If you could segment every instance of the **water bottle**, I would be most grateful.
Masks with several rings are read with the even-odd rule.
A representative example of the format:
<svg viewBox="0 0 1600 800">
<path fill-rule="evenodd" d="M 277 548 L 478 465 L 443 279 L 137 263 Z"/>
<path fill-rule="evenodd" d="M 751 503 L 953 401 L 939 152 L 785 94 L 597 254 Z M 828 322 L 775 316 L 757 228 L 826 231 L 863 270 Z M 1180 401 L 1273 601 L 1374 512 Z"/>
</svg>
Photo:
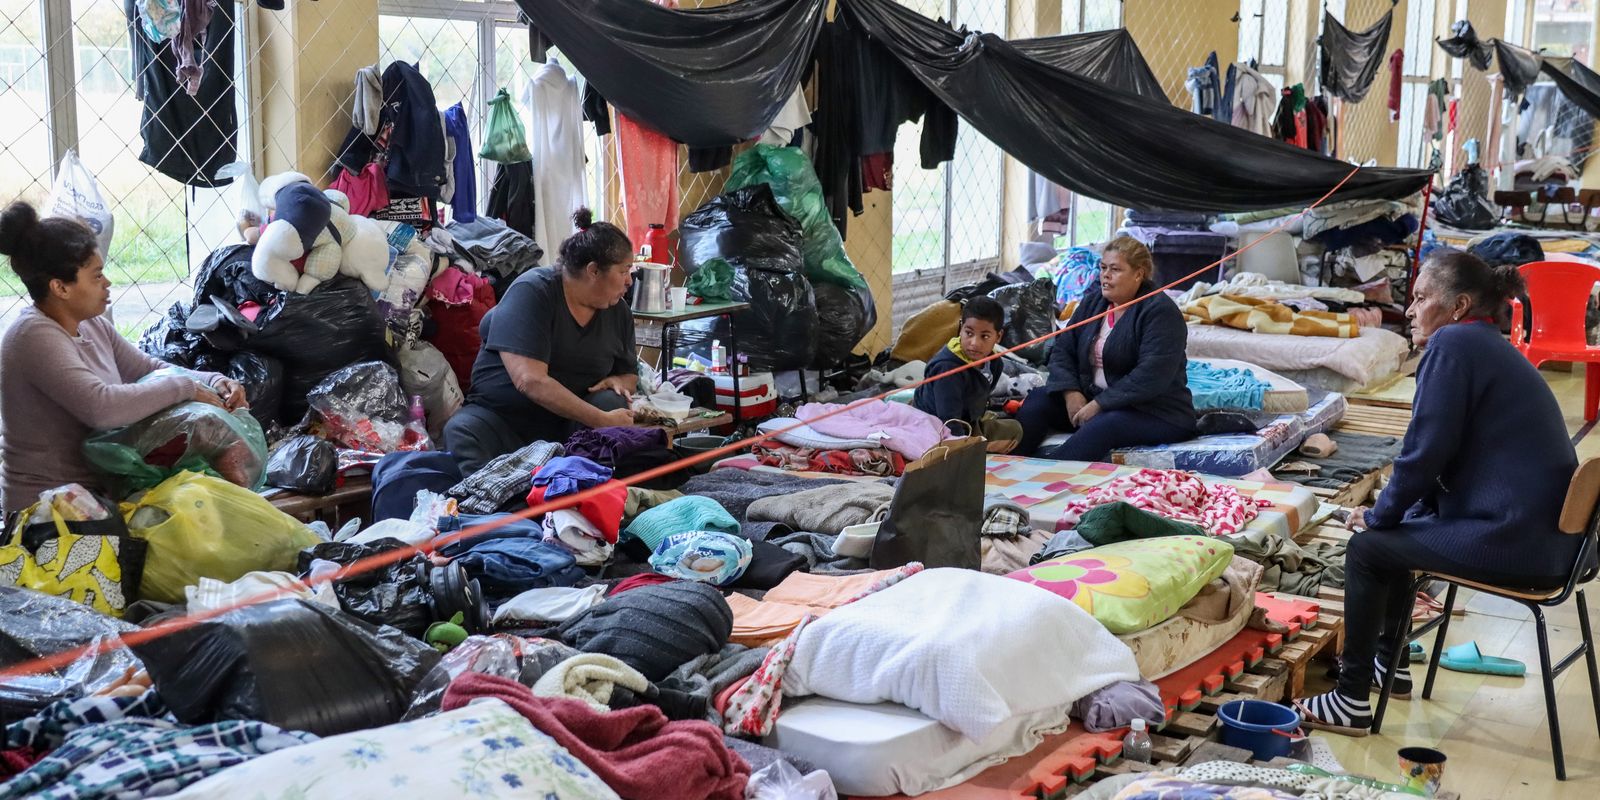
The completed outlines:
<svg viewBox="0 0 1600 800">
<path fill-rule="evenodd" d="M 1145 719 L 1137 718 L 1131 721 L 1129 733 L 1125 736 L 1124 743 L 1123 758 L 1129 761 L 1144 763 L 1151 763 L 1153 754 L 1153 747 L 1151 739 L 1147 731 L 1147 725 Z"/>
<path fill-rule="evenodd" d="M 645 245 L 650 248 L 650 254 L 647 260 L 657 263 L 670 265 L 674 263 L 673 251 L 664 224 L 650 223 L 645 238 Z"/>
</svg>

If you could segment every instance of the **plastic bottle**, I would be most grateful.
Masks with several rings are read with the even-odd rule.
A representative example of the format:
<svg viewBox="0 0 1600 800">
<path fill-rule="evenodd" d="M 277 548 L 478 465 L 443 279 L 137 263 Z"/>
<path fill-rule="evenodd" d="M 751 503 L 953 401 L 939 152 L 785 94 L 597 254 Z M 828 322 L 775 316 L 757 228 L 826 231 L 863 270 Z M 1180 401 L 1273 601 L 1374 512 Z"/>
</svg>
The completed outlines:
<svg viewBox="0 0 1600 800">
<path fill-rule="evenodd" d="M 663 224 L 650 223 L 645 238 L 645 242 L 650 252 L 649 260 L 657 263 L 670 265 L 674 262 L 673 253 L 667 231 Z"/>
<path fill-rule="evenodd" d="M 711 367 L 710 371 L 714 374 L 720 374 L 724 372 L 725 356 L 720 340 L 713 340 L 711 351 Z"/>
<path fill-rule="evenodd" d="M 1129 733 L 1125 736 L 1123 754 L 1125 760 L 1143 763 L 1151 763 L 1153 755 L 1153 747 L 1151 739 L 1147 731 L 1147 725 L 1145 719 L 1137 718 L 1131 721 Z"/>
</svg>

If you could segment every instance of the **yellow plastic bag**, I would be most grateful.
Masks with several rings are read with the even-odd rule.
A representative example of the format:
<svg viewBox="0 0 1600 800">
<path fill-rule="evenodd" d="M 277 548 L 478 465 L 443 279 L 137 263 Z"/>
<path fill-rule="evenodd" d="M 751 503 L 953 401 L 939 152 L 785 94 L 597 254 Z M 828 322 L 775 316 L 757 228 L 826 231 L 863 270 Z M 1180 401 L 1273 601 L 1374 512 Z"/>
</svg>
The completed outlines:
<svg viewBox="0 0 1600 800">
<path fill-rule="evenodd" d="M 299 551 L 322 541 L 301 523 L 273 507 L 267 500 L 249 490 L 219 478 L 183 471 L 155 487 L 136 503 L 122 505 L 131 533 L 148 544 L 140 598 L 172 603 L 185 601 L 185 588 L 206 577 L 229 583 L 251 571 L 294 571 Z"/>
<path fill-rule="evenodd" d="M 58 509 L 46 503 L 38 503 L 19 514 L 16 523 L 0 547 L 0 585 L 20 587 L 73 600 L 108 615 L 120 616 L 128 605 L 137 600 L 146 543 L 132 537 L 120 516 L 97 520 L 67 519 Z"/>
</svg>

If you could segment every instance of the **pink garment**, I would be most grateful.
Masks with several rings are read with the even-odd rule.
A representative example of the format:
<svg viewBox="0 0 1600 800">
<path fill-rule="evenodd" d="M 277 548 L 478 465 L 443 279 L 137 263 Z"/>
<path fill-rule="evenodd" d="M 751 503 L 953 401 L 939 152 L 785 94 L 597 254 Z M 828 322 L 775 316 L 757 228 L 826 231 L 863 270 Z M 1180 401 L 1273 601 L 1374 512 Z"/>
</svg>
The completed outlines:
<svg viewBox="0 0 1600 800">
<path fill-rule="evenodd" d="M 458 267 L 452 266 L 442 269 L 428 286 L 428 298 L 450 305 L 461 305 L 472 302 L 477 285 L 486 283 L 486 279 L 469 274 Z"/>
<path fill-rule="evenodd" d="M 906 404 L 884 401 L 860 403 L 837 415 L 821 419 L 825 415 L 846 407 L 837 404 L 809 403 L 797 408 L 796 417 L 824 435 L 850 439 L 871 439 L 881 441 L 883 446 L 913 460 L 920 458 L 929 450 L 948 437 L 948 429 L 939 419 Z"/>
<path fill-rule="evenodd" d="M 1270 506 L 1270 501 L 1246 499 L 1235 487 L 1224 485 L 1208 486 L 1192 473 L 1173 470 L 1142 469 L 1137 473 L 1115 479 L 1092 489 L 1083 498 L 1070 502 L 1057 527 L 1060 531 L 1074 527 L 1083 513 L 1095 506 L 1115 502 L 1123 502 L 1167 518 L 1199 525 L 1213 536 L 1229 535 L 1239 531 L 1259 514 L 1259 508 Z"/>
<path fill-rule="evenodd" d="M 339 169 L 337 175 L 330 185 L 330 189 L 343 192 L 349 200 L 349 214 L 368 217 L 372 212 L 388 206 L 390 201 L 384 169 L 379 163 L 373 162 L 364 167 L 360 173 L 354 175 L 343 169 Z"/>
<path fill-rule="evenodd" d="M 616 116 L 616 142 L 620 157 L 623 203 L 629 236 L 636 249 L 645 242 L 650 223 L 662 224 L 669 233 L 678 227 L 678 171 L 679 145 L 663 134 L 638 122 L 619 112 Z M 653 0 L 658 5 L 669 8 L 677 8 L 677 0 Z"/>
</svg>

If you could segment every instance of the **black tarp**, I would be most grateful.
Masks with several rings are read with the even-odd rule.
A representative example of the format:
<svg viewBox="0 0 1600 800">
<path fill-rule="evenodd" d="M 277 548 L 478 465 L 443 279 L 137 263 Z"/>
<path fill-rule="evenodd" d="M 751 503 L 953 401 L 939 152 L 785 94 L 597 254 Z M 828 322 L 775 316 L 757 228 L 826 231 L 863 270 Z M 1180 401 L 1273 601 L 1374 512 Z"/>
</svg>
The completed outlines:
<svg viewBox="0 0 1600 800">
<path fill-rule="evenodd" d="M 1202 211 L 1232 211 L 1308 205 L 1338 184 L 1353 168 L 1348 164 L 1101 83 L 1026 56 L 1012 44 L 990 34 L 960 34 L 890 0 L 839 0 L 840 13 L 891 52 L 942 100 L 1000 148 L 1051 181 L 1082 194 L 1125 207 Z M 1332 199 L 1402 198 L 1422 190 L 1431 173 L 1422 169 L 1362 168 Z"/>
<path fill-rule="evenodd" d="M 705 9 L 670 9 L 642 0 L 516 0 L 533 25 L 559 48 L 565 58 L 614 108 L 680 142 L 697 147 L 732 146 L 762 135 L 798 86 L 823 23 L 826 0 L 744 0 Z"/>
<path fill-rule="evenodd" d="M 1538 53 L 1497 39 L 1491 39 L 1490 43 L 1496 52 L 1507 94 L 1514 98 L 1521 98 L 1529 87 L 1537 80 L 1542 64 L 1542 58 Z"/>
<path fill-rule="evenodd" d="M 1435 41 L 1450 56 L 1465 58 L 1477 69 L 1488 70 L 1491 54 L 1498 59 L 1508 95 L 1514 98 L 1522 98 L 1541 73 L 1551 78 L 1563 96 L 1592 116 L 1600 120 L 1600 75 L 1575 59 L 1567 57 L 1545 57 L 1540 53 L 1495 39 L 1480 42 L 1472 25 L 1467 20 L 1460 20 L 1452 26 L 1453 38 Z"/>
<path fill-rule="evenodd" d="M 1600 75 L 1573 58 L 1552 58 L 1544 59 L 1541 71 L 1551 78 L 1565 97 L 1593 117 L 1600 120 Z"/>
<path fill-rule="evenodd" d="M 1480 41 L 1471 23 L 1466 20 L 1458 20 L 1451 27 L 1452 37 L 1448 39 L 1435 39 L 1440 48 L 1453 57 L 1466 58 L 1477 70 L 1488 70 L 1495 54 L 1492 44 Z"/>
<path fill-rule="evenodd" d="M 1354 103 L 1362 101 L 1368 93 L 1383 62 L 1393 21 L 1393 8 L 1378 21 L 1364 31 L 1352 32 L 1342 24 L 1329 12 L 1324 13 L 1324 31 L 1318 41 L 1321 55 L 1321 85 L 1326 94 Z"/>
<path fill-rule="evenodd" d="M 1170 101 L 1131 35 L 1124 29 L 1119 29 L 1018 40 L 1010 43 L 1025 55 L 1041 62 L 1165 103 Z"/>
</svg>

